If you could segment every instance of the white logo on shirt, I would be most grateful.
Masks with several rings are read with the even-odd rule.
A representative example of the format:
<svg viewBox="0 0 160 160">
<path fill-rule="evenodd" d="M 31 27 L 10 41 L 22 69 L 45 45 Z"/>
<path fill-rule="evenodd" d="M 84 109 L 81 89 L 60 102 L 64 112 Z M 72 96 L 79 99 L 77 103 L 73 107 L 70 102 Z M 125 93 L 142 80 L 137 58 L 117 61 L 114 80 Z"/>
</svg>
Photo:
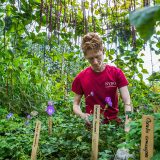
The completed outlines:
<svg viewBox="0 0 160 160">
<path fill-rule="evenodd" d="M 105 88 L 112 87 L 116 87 L 116 82 L 105 82 Z"/>
</svg>

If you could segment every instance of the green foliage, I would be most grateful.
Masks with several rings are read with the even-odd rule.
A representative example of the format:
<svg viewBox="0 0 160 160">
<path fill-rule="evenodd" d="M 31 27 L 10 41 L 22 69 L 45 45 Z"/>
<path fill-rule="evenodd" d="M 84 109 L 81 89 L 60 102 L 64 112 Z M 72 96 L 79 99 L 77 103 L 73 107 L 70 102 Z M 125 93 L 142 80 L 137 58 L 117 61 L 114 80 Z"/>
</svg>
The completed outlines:
<svg viewBox="0 0 160 160">
<path fill-rule="evenodd" d="M 84 121 L 72 115 L 65 113 L 61 114 L 60 112 L 56 112 L 52 119 L 53 119 L 53 135 L 51 136 L 48 135 L 48 130 L 47 126 L 48 122 L 47 116 L 42 114 L 35 118 L 30 119 L 28 125 L 25 124 L 26 118 L 24 117 L 20 117 L 15 114 L 9 119 L 6 120 L 7 110 L 1 109 L 1 117 L 0 138 L 1 142 L 0 151 L 0 155 L 1 159 L 11 158 L 18 159 L 29 159 L 31 152 L 33 140 L 35 123 L 37 117 L 40 121 L 41 119 L 42 125 L 40 135 L 39 149 L 38 154 L 38 159 L 78 159 L 90 159 L 92 136 L 91 138 L 92 130 L 87 130 L 84 124 Z M 107 126 L 100 126 L 100 133 L 99 146 L 100 156 L 102 160 L 104 157 L 113 158 L 113 154 L 116 150 L 117 143 L 122 143 L 123 137 L 124 132 L 122 126 L 116 127 L 114 123 Z M 113 140 L 114 136 L 118 138 Z M 108 151 L 105 151 L 107 147 Z"/>
<path fill-rule="evenodd" d="M 160 81 L 160 73 L 158 72 L 154 72 L 149 78 L 148 76 L 148 80 L 151 81 Z"/>
<path fill-rule="evenodd" d="M 107 60 L 113 62 L 119 67 L 123 69 L 130 83 L 129 89 L 131 94 L 134 110 L 137 114 L 133 115 L 134 120 L 131 125 L 133 129 L 125 138 L 124 127 L 122 123 L 119 127 L 113 122 L 107 125 L 101 125 L 100 129 L 99 150 L 99 159 L 113 159 L 117 149 L 123 142 L 127 142 L 126 145 L 135 156 L 139 157 L 138 153 L 139 149 L 138 147 L 140 139 L 140 120 L 143 114 L 153 114 L 154 108 L 160 104 L 159 94 L 152 91 L 143 81 L 143 74 L 147 74 L 147 70 L 143 66 L 143 57 L 139 53 L 142 49 L 144 44 L 143 40 L 139 38 L 131 27 L 128 19 L 124 18 L 128 13 L 129 8 L 133 7 L 130 1 L 126 1 L 126 3 L 111 3 L 111 7 L 107 2 L 97 4 L 101 1 L 92 1 L 93 10 L 90 10 L 91 3 L 88 1 L 83 2 L 85 10 L 81 8 L 81 5 L 75 1 L 61 1 L 60 5 L 57 0 L 52 4 L 52 10 L 48 0 L 41 8 L 41 0 L 32 1 L 34 0 L 27 1 L 1 0 L 0 7 L 0 72 L 0 104 L 2 105 L 0 109 L 0 159 L 19 159 L 26 160 L 30 159 L 31 150 L 33 140 L 35 123 L 36 119 L 42 120 L 42 126 L 39 145 L 38 159 L 61 159 L 85 160 L 90 159 L 91 143 L 91 131 L 86 129 L 83 121 L 72 114 L 73 93 L 71 93 L 71 84 L 76 74 L 88 65 L 84 59 L 80 47 L 80 42 L 81 36 L 87 32 L 92 31 L 98 32 L 103 38 Z M 144 38 L 149 38 L 153 32 L 154 24 L 158 20 L 159 6 L 152 7 L 133 13 L 133 19 L 136 24 L 138 23 L 138 30 L 142 31 L 142 26 L 149 21 L 143 30 L 145 33 L 142 32 Z M 48 118 L 44 112 L 47 100 L 53 100 L 55 105 L 56 113 L 53 117 L 53 135 L 48 137 L 48 131 L 47 124 Z M 158 153 L 159 131 L 158 112 L 157 114 L 155 134 L 155 157 L 158 157 Z M 151 42 L 151 48 L 157 55 L 159 52 L 154 46 L 159 47 L 159 31 Z M 25 116 L 33 110 L 38 111 L 39 115 L 29 120 L 29 124 L 25 125 L 27 120 Z M 120 115 L 124 124 L 124 106 L 120 101 Z M 6 119 L 6 115 L 10 112 L 14 113 L 10 119 Z M 90 13 L 85 19 L 84 15 L 93 11 L 93 16 Z M 134 79 L 135 76 L 139 77 L 140 81 Z M 151 76 L 151 80 L 158 77 L 156 76 Z M 93 118 L 91 115 L 90 119 L 92 122 Z M 136 69 L 140 66 L 140 70 Z"/>
<path fill-rule="evenodd" d="M 99 154 L 101 157 L 97 159 L 102 160 L 107 160 L 111 158 L 112 156 L 111 155 L 111 151 L 107 150 L 103 150 L 105 151 L 99 153 Z"/>
<path fill-rule="evenodd" d="M 141 114 L 140 112 L 140 116 L 134 115 L 134 117 L 131 123 L 130 124 L 130 129 L 131 127 L 130 133 L 129 131 L 127 135 L 126 133 L 126 141 L 121 144 L 118 145 L 119 148 L 124 147 L 129 149 L 130 153 L 132 153 L 134 155 L 135 159 L 140 159 L 140 148 L 141 138 L 141 134 L 144 134 L 141 132 L 142 124 L 141 118 L 143 114 L 143 113 Z M 155 113 L 157 114 L 150 114 L 154 116 L 154 147 L 155 151 L 154 155 L 152 159 L 154 160 L 154 159 L 156 160 L 157 157 L 159 157 L 159 147 L 158 143 L 160 139 L 159 132 L 160 134 L 160 123 L 159 119 L 160 117 L 160 113 Z"/>
<path fill-rule="evenodd" d="M 159 160 L 160 158 L 160 152 L 157 152 L 152 158 L 151 160 Z"/>
<path fill-rule="evenodd" d="M 131 13 L 130 16 L 130 18 L 131 24 L 135 26 L 140 35 L 144 40 L 148 40 L 153 34 L 155 30 L 156 22 L 159 21 L 160 21 L 160 6 L 156 5 L 158 6 L 147 7 L 143 8 Z"/>
<path fill-rule="evenodd" d="M 75 159 L 73 160 L 84 159 L 89 160 L 91 155 L 92 130 L 88 130 L 85 125 L 83 120 L 65 111 L 61 112 L 57 111 L 52 117 L 53 123 L 52 137 L 48 135 L 48 118 L 47 114 L 42 112 L 37 117 L 33 117 L 29 119 L 29 123 L 26 124 L 27 118 L 25 117 L 20 117 L 15 114 L 10 118 L 6 120 L 6 115 L 8 114 L 7 110 L 2 107 L 0 111 L 1 115 L 0 116 L 1 119 L 0 124 L 0 139 L 1 143 L 0 148 L 0 159 L 23 159 L 27 160 L 30 158 L 32 147 L 34 133 L 35 123 L 38 118 L 42 123 L 40 134 L 39 147 L 37 155 L 39 159 Z M 143 114 L 147 114 L 146 110 L 144 113 L 137 113 L 135 112 L 132 116 L 132 121 L 130 124 L 131 129 L 129 133 L 125 133 L 123 124 L 118 125 L 114 122 L 110 122 L 109 124 L 105 125 L 100 125 L 99 146 L 99 159 L 105 159 L 112 160 L 118 148 L 124 147 L 129 149 L 130 153 L 134 155 L 135 159 L 139 159 L 140 142 L 141 134 L 141 118 Z M 154 136 L 155 140 L 154 144 L 155 151 L 154 158 L 158 157 L 159 145 L 160 135 L 159 137 L 160 129 L 160 113 L 155 113 L 157 114 L 153 114 L 155 121 L 155 125 Z M 124 124 L 124 115 L 121 120 Z"/>
</svg>

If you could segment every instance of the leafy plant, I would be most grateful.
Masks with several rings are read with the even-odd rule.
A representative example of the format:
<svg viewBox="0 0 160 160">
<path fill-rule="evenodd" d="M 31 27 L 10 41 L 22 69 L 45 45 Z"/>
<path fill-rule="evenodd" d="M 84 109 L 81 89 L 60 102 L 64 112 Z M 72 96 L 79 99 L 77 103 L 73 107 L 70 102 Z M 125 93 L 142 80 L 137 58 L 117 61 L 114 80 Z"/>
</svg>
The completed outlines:
<svg viewBox="0 0 160 160">
<path fill-rule="evenodd" d="M 153 34 L 155 30 L 156 25 L 157 24 L 155 23 L 160 21 L 160 6 L 158 5 L 154 6 L 151 6 L 140 9 L 135 11 L 130 14 L 130 18 L 131 24 L 133 24 L 136 28 L 140 35 L 144 40 L 148 40 Z"/>
</svg>

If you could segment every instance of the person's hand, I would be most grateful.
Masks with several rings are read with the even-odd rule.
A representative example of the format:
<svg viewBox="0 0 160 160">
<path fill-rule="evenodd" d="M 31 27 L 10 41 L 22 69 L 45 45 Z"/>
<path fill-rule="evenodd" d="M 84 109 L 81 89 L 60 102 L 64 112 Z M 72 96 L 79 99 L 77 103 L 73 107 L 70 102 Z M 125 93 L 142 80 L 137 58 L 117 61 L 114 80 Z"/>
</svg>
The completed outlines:
<svg viewBox="0 0 160 160">
<path fill-rule="evenodd" d="M 125 130 L 124 128 L 125 132 L 129 132 L 130 131 L 129 122 L 132 120 L 130 118 L 126 117 L 125 124 Z"/>
<path fill-rule="evenodd" d="M 82 113 L 80 116 L 81 118 L 85 120 L 86 124 L 91 125 L 91 121 L 90 123 L 89 118 L 90 114 L 86 113 Z"/>
</svg>

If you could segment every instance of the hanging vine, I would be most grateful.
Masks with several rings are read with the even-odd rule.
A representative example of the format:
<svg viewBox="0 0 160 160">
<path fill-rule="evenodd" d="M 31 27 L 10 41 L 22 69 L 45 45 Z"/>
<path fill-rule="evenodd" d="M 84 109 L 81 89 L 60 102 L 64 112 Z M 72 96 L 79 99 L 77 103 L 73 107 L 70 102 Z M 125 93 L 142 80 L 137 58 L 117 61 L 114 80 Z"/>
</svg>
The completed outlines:
<svg viewBox="0 0 160 160">
<path fill-rule="evenodd" d="M 153 61 L 152 48 L 151 43 L 149 43 L 149 51 L 150 55 L 151 69 L 151 75 L 153 75 L 154 71 L 154 70 L 153 66 L 154 68 Z M 152 80 L 151 82 L 151 87 L 152 87 L 154 83 L 153 82 Z"/>
<path fill-rule="evenodd" d="M 136 48 L 136 32 L 135 27 L 131 25 L 131 29 L 132 41 L 132 45 L 134 51 Z M 136 5 L 135 7 L 136 0 L 132 1 L 134 0 L 131 0 L 131 9 L 133 12 L 136 8 L 135 9 Z"/>
<path fill-rule="evenodd" d="M 85 7 L 86 3 L 85 1 L 82 1 L 82 5 L 83 17 L 83 25 L 84 23 L 83 28 L 83 33 L 86 33 L 84 34 L 88 33 L 88 26 L 87 22 L 86 9 Z"/>
<path fill-rule="evenodd" d="M 42 20 L 43 16 L 42 18 L 44 4 L 43 0 L 41 0 L 40 7 L 40 29 L 41 27 Z"/>
<path fill-rule="evenodd" d="M 98 8 L 99 6 L 99 11 L 101 16 L 100 20 L 101 24 L 101 31 L 103 36 L 104 32 L 103 23 L 104 18 L 103 14 L 100 0 L 97 1 Z"/>
<path fill-rule="evenodd" d="M 46 29 L 47 31 L 49 20 L 49 14 L 48 16 L 49 11 L 49 7 L 47 1 L 47 0 L 46 1 L 45 8 L 46 20 Z"/>
<path fill-rule="evenodd" d="M 49 32 L 52 32 L 52 0 L 50 0 L 49 5 L 49 24 L 48 29 L 49 27 Z"/>
<path fill-rule="evenodd" d="M 144 8 L 145 6 L 149 6 L 150 4 L 150 0 L 143 0 L 143 4 Z"/>
<path fill-rule="evenodd" d="M 60 25 L 61 21 L 62 8 L 62 4 L 61 0 L 59 0 L 59 3 L 58 8 L 59 6 L 58 12 L 58 16 L 57 14 L 58 20 L 57 19 L 58 23 L 57 25 L 58 31 L 58 43 L 59 45 L 60 35 L 60 31 L 61 27 L 60 29 L 61 23 Z"/>
<path fill-rule="evenodd" d="M 74 24 L 75 27 L 74 32 L 74 41 L 76 46 L 77 44 L 77 35 L 76 37 L 77 29 L 77 16 L 76 9 L 74 9 L 74 16 L 75 14 L 74 21 L 75 26 Z"/>
<path fill-rule="evenodd" d="M 94 6 L 93 8 L 94 3 L 93 5 L 94 1 L 92 0 L 91 1 L 91 10 L 92 20 L 93 32 L 96 32 L 95 24 L 94 15 Z"/>
</svg>

